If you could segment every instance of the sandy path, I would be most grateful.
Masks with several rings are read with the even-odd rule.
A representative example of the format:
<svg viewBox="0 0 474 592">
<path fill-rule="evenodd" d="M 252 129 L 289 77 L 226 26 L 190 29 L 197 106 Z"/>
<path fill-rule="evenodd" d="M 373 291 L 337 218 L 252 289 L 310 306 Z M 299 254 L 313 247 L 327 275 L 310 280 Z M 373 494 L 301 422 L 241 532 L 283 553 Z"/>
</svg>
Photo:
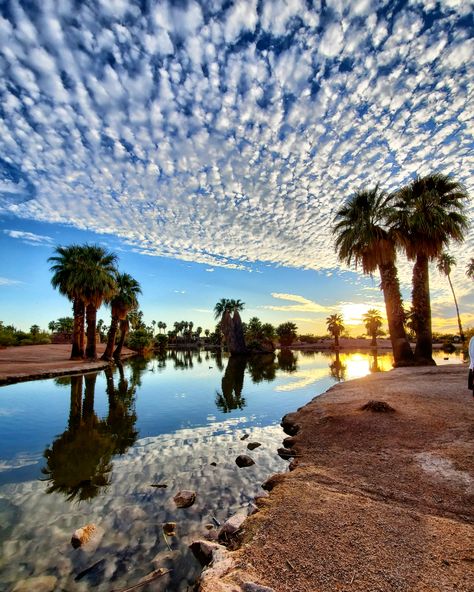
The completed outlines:
<svg viewBox="0 0 474 592">
<path fill-rule="evenodd" d="M 224 578 L 214 579 L 212 569 L 204 578 L 202 589 L 207 592 L 246 590 L 245 582 L 259 582 L 278 592 L 396 592 L 474 592 L 474 399 L 467 389 L 467 367 L 454 365 L 434 368 L 400 369 L 337 385 L 288 418 L 288 422 L 299 426 L 298 434 L 289 443 L 296 453 L 295 469 L 281 477 L 269 496 L 259 502 L 260 511 L 246 520 L 243 547 L 230 555 L 233 566 Z M 370 400 L 385 401 L 396 410 L 391 413 L 377 413 L 359 409 Z"/>
<path fill-rule="evenodd" d="M 82 372 L 105 367 L 109 364 L 100 360 L 96 362 L 80 361 L 71 361 L 69 358 L 71 350 L 71 345 L 55 344 L 42 345 L 11 347 L 0 349 L 0 385 L 9 383 L 61 375 L 65 374 Z M 97 352 L 99 359 L 105 349 L 105 344 L 97 344 Z M 123 355 L 127 356 L 134 353 L 124 347 Z"/>
</svg>

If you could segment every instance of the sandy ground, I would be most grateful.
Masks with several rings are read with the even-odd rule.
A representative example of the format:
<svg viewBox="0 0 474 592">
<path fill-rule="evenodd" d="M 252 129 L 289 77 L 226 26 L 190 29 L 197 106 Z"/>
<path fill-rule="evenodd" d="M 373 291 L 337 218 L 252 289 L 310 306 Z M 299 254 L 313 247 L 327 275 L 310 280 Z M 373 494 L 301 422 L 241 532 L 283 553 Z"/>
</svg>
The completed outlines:
<svg viewBox="0 0 474 592">
<path fill-rule="evenodd" d="M 95 362 L 83 361 L 70 361 L 71 345 L 57 345 L 42 345 L 11 347 L 0 349 L 0 385 L 16 382 L 82 372 L 105 367 L 109 363 L 99 360 Z M 99 358 L 105 350 L 106 344 L 97 344 L 97 354 Z M 124 358 L 135 353 L 130 350 L 124 348 L 123 353 Z"/>
<path fill-rule="evenodd" d="M 258 502 L 260 510 L 245 521 L 242 548 L 227 555 L 227 564 L 221 562 L 204 572 L 202 590 L 208 592 L 249 590 L 248 581 L 257 582 L 277 592 L 425 592 L 474 592 L 474 399 L 467 387 L 467 366 L 453 365 L 432 368 L 398 369 L 337 385 L 286 419 L 289 426 L 298 425 L 298 433 L 286 443 L 295 450 L 294 470 L 273 480 L 276 484 L 270 495 Z M 386 413 L 360 410 L 369 400 L 386 401 L 395 411 Z"/>
</svg>

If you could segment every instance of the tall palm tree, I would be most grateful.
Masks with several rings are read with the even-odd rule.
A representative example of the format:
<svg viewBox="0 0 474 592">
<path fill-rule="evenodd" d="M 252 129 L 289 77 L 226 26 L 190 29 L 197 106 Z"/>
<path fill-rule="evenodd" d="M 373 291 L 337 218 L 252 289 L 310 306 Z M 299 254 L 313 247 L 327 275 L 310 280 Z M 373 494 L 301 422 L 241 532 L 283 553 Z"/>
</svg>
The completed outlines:
<svg viewBox="0 0 474 592">
<path fill-rule="evenodd" d="M 243 310 L 245 303 L 238 299 L 227 299 L 223 298 L 217 302 L 214 308 L 215 318 L 221 317 L 220 328 L 227 346 L 231 354 L 243 354 L 246 350 L 242 324 L 239 311 Z"/>
<path fill-rule="evenodd" d="M 70 356 L 72 360 L 84 358 L 84 333 L 85 305 L 82 297 L 83 285 L 77 273 L 78 266 L 80 265 L 80 260 L 83 254 L 82 250 L 82 246 L 74 244 L 66 247 L 58 246 L 54 249 L 55 255 L 48 258 L 48 262 L 52 263 L 50 270 L 53 274 L 51 281 L 52 286 L 69 299 L 73 304 L 73 315 L 74 319 L 72 348 Z"/>
<path fill-rule="evenodd" d="M 398 243 L 404 250 L 409 259 L 415 261 L 413 270 L 412 303 L 416 338 L 415 359 L 418 364 L 435 364 L 432 355 L 432 343 L 431 310 L 429 284 L 429 262 L 437 258 L 447 246 L 450 240 L 460 242 L 464 241 L 464 233 L 467 228 L 467 218 L 464 212 L 464 202 L 468 195 L 463 185 L 447 175 L 436 173 L 423 177 L 417 177 L 404 187 L 395 193 L 392 213 L 390 217 L 391 226 Z"/>
<path fill-rule="evenodd" d="M 378 269 L 381 277 L 381 288 L 383 292 L 395 367 L 413 365 L 414 359 L 406 334 L 404 325 L 405 315 L 403 308 L 396 265 L 396 252 L 394 242 L 384 223 L 390 211 L 390 199 L 376 184 L 374 189 L 356 192 L 338 211 L 335 218 L 336 248 L 339 259 L 349 265 L 361 266 L 364 274 L 371 274 Z"/>
<path fill-rule="evenodd" d="M 452 256 L 445 252 L 442 252 L 438 259 L 437 266 L 439 272 L 447 277 L 452 293 L 456 309 L 459 330 L 461 341 L 464 345 L 465 340 L 465 336 L 463 331 L 457 299 L 454 290 L 452 282 L 450 276 L 452 267 L 456 265 L 456 259 Z"/>
<path fill-rule="evenodd" d="M 376 347 L 377 343 L 376 339 L 378 335 L 383 334 L 380 330 L 383 324 L 382 317 L 380 311 L 374 309 L 370 309 L 365 313 L 363 314 L 363 318 L 367 333 L 372 339 L 371 346 Z"/>
<path fill-rule="evenodd" d="M 474 280 L 474 258 L 471 258 L 469 263 L 467 264 L 466 273 L 467 277 Z"/>
<path fill-rule="evenodd" d="M 341 334 L 344 330 L 343 318 L 341 314 L 337 313 L 333 314 L 326 318 L 326 323 L 328 331 L 334 338 L 335 342 L 335 347 L 338 348 L 339 346 L 339 338 Z"/>
<path fill-rule="evenodd" d="M 138 301 L 137 297 L 141 292 L 140 284 L 130 275 L 126 273 L 117 273 L 116 278 L 117 294 L 110 300 L 111 310 L 111 323 L 109 328 L 107 345 L 104 353 L 102 359 L 107 360 L 111 360 L 115 343 L 119 321 L 124 320 L 129 312 L 138 307 Z"/>
</svg>

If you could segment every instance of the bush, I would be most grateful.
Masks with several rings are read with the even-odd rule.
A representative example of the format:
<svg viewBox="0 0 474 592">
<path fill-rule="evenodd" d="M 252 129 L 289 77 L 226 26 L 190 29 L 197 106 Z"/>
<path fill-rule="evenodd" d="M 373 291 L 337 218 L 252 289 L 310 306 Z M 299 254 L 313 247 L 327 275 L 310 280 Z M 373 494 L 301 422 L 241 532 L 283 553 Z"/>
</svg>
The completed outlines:
<svg viewBox="0 0 474 592">
<path fill-rule="evenodd" d="M 164 334 L 159 334 L 155 336 L 154 346 L 159 349 L 165 349 L 168 345 L 168 336 Z"/>
<path fill-rule="evenodd" d="M 127 346 L 131 349 L 141 354 L 145 353 L 149 351 L 153 348 L 153 339 L 147 330 L 143 328 L 139 328 L 129 334 L 127 340 Z"/>
</svg>

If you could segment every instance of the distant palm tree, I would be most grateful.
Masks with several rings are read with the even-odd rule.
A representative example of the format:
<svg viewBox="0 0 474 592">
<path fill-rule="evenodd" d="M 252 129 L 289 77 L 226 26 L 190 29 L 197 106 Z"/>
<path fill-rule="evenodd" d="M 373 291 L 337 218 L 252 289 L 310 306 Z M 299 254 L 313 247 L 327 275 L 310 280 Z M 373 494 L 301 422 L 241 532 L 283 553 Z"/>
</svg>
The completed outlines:
<svg viewBox="0 0 474 592">
<path fill-rule="evenodd" d="M 469 263 L 467 264 L 466 273 L 467 277 L 474 280 L 474 258 L 471 258 Z"/>
<path fill-rule="evenodd" d="M 54 249 L 54 255 L 48 258 L 48 262 L 52 263 L 50 270 L 53 274 L 51 281 L 53 288 L 58 289 L 60 293 L 68 298 L 73 304 L 73 312 L 74 320 L 72 349 L 70 358 L 73 360 L 84 358 L 84 333 L 85 305 L 82 296 L 83 285 L 77 273 L 77 269 L 82 255 L 82 246 L 74 244 L 66 247 L 58 246 Z"/>
<path fill-rule="evenodd" d="M 141 292 L 140 284 L 130 275 L 126 273 L 117 273 L 116 277 L 117 293 L 110 301 L 111 309 L 111 323 L 109 328 L 107 345 L 104 353 L 101 359 L 108 360 L 112 359 L 119 322 L 125 319 L 128 313 L 132 310 L 138 307 L 138 302 L 137 297 Z"/>
<path fill-rule="evenodd" d="M 380 311 L 375 309 L 371 309 L 363 314 L 363 318 L 367 333 L 372 339 L 371 346 L 376 347 L 377 343 L 376 339 L 378 335 L 383 334 L 380 330 L 383 324 L 382 317 Z"/>
<path fill-rule="evenodd" d="M 242 323 L 239 312 L 243 310 L 245 303 L 238 299 L 227 299 L 223 298 L 217 302 L 214 308 L 215 318 L 221 318 L 220 324 L 220 328 L 227 346 L 231 354 L 239 354 L 244 353 L 246 349 Z M 233 312 L 233 317 L 230 316 Z"/>
<path fill-rule="evenodd" d="M 376 185 L 374 189 L 356 192 L 338 211 L 335 218 L 336 248 L 339 259 L 349 265 L 355 262 L 355 266 L 361 265 L 363 273 L 371 274 L 378 268 L 381 279 L 381 288 L 383 292 L 395 367 L 413 365 L 414 359 L 406 334 L 404 324 L 405 318 L 397 271 L 395 264 L 396 258 L 395 243 L 386 227 L 386 220 L 390 211 L 390 198 Z"/>
<path fill-rule="evenodd" d="M 437 267 L 439 272 L 447 277 L 452 293 L 456 309 L 459 330 L 461 341 L 464 345 L 465 340 L 465 336 L 462 327 L 459 309 L 458 304 L 452 283 L 450 276 L 452 267 L 456 265 L 456 259 L 452 256 L 445 252 L 442 252 L 438 259 Z"/>
<path fill-rule="evenodd" d="M 462 243 L 468 224 L 464 210 L 464 201 L 469 197 L 463 185 L 447 175 L 436 173 L 423 177 L 417 177 L 410 183 L 395 193 L 392 213 L 390 217 L 391 227 L 398 242 L 405 251 L 408 258 L 414 260 L 412 301 L 416 338 L 415 359 L 418 364 L 435 364 L 432 355 L 432 339 L 431 310 L 429 284 L 429 262 L 438 258 L 451 239 Z"/>
<path fill-rule="evenodd" d="M 338 348 L 339 346 L 339 338 L 341 334 L 344 330 L 343 318 L 341 314 L 333 314 L 326 318 L 326 323 L 328 331 L 334 338 L 335 342 L 335 347 Z"/>
</svg>

